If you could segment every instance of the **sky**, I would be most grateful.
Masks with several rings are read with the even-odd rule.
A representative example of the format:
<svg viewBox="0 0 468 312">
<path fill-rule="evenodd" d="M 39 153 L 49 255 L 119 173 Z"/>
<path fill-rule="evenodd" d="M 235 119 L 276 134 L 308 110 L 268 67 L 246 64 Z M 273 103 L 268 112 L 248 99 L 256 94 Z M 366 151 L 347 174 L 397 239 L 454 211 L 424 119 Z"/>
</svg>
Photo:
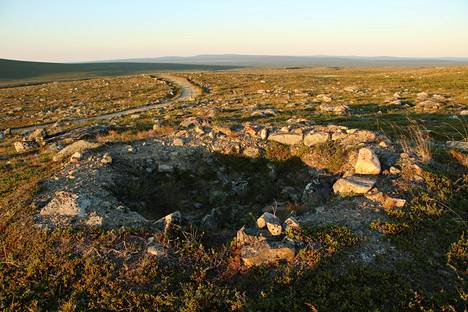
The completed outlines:
<svg viewBox="0 0 468 312">
<path fill-rule="evenodd" d="M 437 56 L 468 57 L 468 0 L 254 0 L 40 0 L 0 0 L 0 58 L 46 61 L 77 61 L 166 56 L 186 56 L 202 54 L 320 55 L 399 56 L 433 57 Z"/>
</svg>

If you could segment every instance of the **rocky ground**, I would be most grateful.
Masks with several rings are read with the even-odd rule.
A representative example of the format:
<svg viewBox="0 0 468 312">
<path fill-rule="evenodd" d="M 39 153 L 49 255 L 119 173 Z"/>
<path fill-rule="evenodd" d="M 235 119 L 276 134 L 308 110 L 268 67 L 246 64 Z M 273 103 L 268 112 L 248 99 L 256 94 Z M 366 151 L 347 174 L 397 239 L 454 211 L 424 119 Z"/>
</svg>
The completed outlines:
<svg viewBox="0 0 468 312">
<path fill-rule="evenodd" d="M 406 310 L 431 308 L 453 311 L 462 309 L 466 261 L 466 181 L 467 147 L 464 120 L 467 95 L 454 86 L 440 90 L 447 80 L 466 71 L 448 69 L 432 73 L 438 80 L 439 88 L 405 88 L 405 75 L 428 77 L 426 70 L 377 72 L 367 69 L 333 73 L 323 69 L 312 71 L 202 73 L 180 74 L 205 91 L 201 95 L 135 114 L 62 127 L 58 125 L 19 133 L 2 132 L 1 168 L 6 177 L 1 180 L 3 245 L 5 255 L 0 265 L 0 277 L 8 292 L 0 298 L 1 308 L 16 307 L 12 298 L 30 285 L 28 272 L 51 271 L 57 260 L 63 268 L 72 267 L 75 275 L 64 272 L 53 273 L 41 281 L 68 290 L 83 282 L 86 286 L 78 292 L 45 293 L 39 284 L 35 289 L 44 299 L 27 294 L 20 301 L 32 307 L 67 307 L 124 309 L 140 305 L 150 309 L 177 310 L 257 310 L 352 309 Z M 395 121 L 392 132 L 366 121 L 370 115 Z M 386 79 L 384 75 L 392 76 L 387 87 L 376 87 L 376 79 Z M 126 298 L 127 302 L 116 300 L 113 294 L 104 292 L 107 286 Z M 22 253 L 23 245 L 33 244 L 40 252 Z M 100 280 L 102 286 L 92 286 L 88 278 Z M 370 95 L 378 104 L 362 104 Z M 424 116 L 425 120 L 410 120 L 415 116 Z M 447 120 L 455 121 L 449 126 L 441 124 Z"/>
</svg>

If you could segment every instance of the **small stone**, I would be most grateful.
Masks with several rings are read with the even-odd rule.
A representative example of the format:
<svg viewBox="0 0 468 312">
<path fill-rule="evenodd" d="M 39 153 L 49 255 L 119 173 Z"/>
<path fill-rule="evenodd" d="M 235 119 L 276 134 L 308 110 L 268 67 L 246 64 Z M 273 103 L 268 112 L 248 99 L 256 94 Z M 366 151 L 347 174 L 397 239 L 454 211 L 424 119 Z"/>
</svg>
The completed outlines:
<svg viewBox="0 0 468 312">
<path fill-rule="evenodd" d="M 155 225 L 161 229 L 167 230 L 168 229 L 173 225 L 177 225 L 181 223 L 182 219 L 181 213 L 178 211 L 176 211 L 154 222 Z"/>
<path fill-rule="evenodd" d="M 184 146 L 184 142 L 182 138 L 175 138 L 173 141 L 173 145 L 176 146 Z"/>
<path fill-rule="evenodd" d="M 393 166 L 392 165 L 389 169 L 390 174 L 400 174 L 401 172 L 401 170 Z"/>
<path fill-rule="evenodd" d="M 76 152 L 72 154 L 70 158 L 70 162 L 71 162 L 75 163 L 80 161 L 84 158 L 83 157 L 82 153 L 78 152 Z"/>
<path fill-rule="evenodd" d="M 166 164 L 159 164 L 158 169 L 159 172 L 162 173 L 173 173 L 174 171 L 174 167 L 172 165 Z"/>
<path fill-rule="evenodd" d="M 14 147 L 17 153 L 27 152 L 30 151 L 38 147 L 37 143 L 34 141 L 17 141 L 19 142 L 14 142 Z"/>
<path fill-rule="evenodd" d="M 377 156 L 371 149 L 367 148 L 361 148 L 359 151 L 358 158 L 354 168 L 356 174 L 363 174 L 378 175 L 381 171 L 381 167 L 380 162 Z"/>
<path fill-rule="evenodd" d="M 111 164 L 113 160 L 110 154 L 109 153 L 105 153 L 101 159 L 101 163 L 106 164 Z"/>
<path fill-rule="evenodd" d="M 278 217 L 268 212 L 264 212 L 257 220 L 257 225 L 259 228 L 263 228 L 266 226 L 269 232 L 274 236 L 280 235 L 282 231 L 282 228 L 280 220 Z"/>
<path fill-rule="evenodd" d="M 260 132 L 260 136 L 262 140 L 267 140 L 269 135 L 269 132 L 267 128 L 263 128 Z"/>
<path fill-rule="evenodd" d="M 34 141 L 41 145 L 45 145 L 45 138 L 47 135 L 46 131 L 42 128 L 38 128 L 40 129 L 36 129 L 30 133 L 27 137 L 27 140 L 30 141 Z"/>
<path fill-rule="evenodd" d="M 148 246 L 146 251 L 149 255 L 157 257 L 163 257 L 167 255 L 167 250 L 161 245 L 157 243 L 152 243 L 152 244 Z"/>
<path fill-rule="evenodd" d="M 262 156 L 263 152 L 260 148 L 250 147 L 248 148 L 247 148 L 243 151 L 243 155 L 246 157 L 251 158 L 258 158 Z"/>
<path fill-rule="evenodd" d="M 297 220 L 297 219 L 293 217 L 288 217 L 284 222 L 284 228 L 287 230 L 300 230 L 301 228 L 301 226 Z"/>
</svg>

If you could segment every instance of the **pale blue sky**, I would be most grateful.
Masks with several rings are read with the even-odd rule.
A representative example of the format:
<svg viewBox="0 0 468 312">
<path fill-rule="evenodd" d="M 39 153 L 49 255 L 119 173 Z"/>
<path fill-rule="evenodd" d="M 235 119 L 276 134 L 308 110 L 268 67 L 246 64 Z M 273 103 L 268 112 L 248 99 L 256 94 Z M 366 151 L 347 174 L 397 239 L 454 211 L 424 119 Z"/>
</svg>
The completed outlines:
<svg viewBox="0 0 468 312">
<path fill-rule="evenodd" d="M 247 0 L 164 0 L 0 0 L 0 58 L 59 61 L 70 61 L 177 55 L 215 54 L 228 53 L 284 55 L 355 55 L 376 56 L 380 55 L 401 56 L 468 56 L 468 0 Z"/>
</svg>

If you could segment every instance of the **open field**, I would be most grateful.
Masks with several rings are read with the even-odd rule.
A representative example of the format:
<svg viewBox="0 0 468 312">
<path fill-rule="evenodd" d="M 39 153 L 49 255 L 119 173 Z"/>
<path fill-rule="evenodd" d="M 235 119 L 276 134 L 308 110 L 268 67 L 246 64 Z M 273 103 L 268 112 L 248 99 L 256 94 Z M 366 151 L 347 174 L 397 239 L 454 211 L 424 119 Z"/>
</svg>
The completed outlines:
<svg viewBox="0 0 468 312">
<path fill-rule="evenodd" d="M 214 72 L 178 72 L 156 78 L 150 75 L 107 77 L 0 89 L 0 310 L 34 310 L 269 311 L 463 311 L 467 309 L 468 223 L 468 133 L 466 120 L 468 112 L 468 66 L 431 68 L 340 68 L 250 69 Z M 165 103 L 152 109 L 102 120 L 79 119 L 122 110 L 148 103 Z M 32 131 L 13 131 L 9 128 L 52 122 L 57 124 Z"/>
<path fill-rule="evenodd" d="M 122 110 L 128 108 L 142 105 L 171 97 L 171 93 L 175 94 L 176 90 L 169 85 L 165 81 L 149 75 L 126 77 L 109 77 L 77 81 L 48 83 L 37 85 L 0 89 L 0 117 L 2 121 L 2 126 L 6 128 L 61 121 L 68 119 L 84 118 Z"/>
</svg>

